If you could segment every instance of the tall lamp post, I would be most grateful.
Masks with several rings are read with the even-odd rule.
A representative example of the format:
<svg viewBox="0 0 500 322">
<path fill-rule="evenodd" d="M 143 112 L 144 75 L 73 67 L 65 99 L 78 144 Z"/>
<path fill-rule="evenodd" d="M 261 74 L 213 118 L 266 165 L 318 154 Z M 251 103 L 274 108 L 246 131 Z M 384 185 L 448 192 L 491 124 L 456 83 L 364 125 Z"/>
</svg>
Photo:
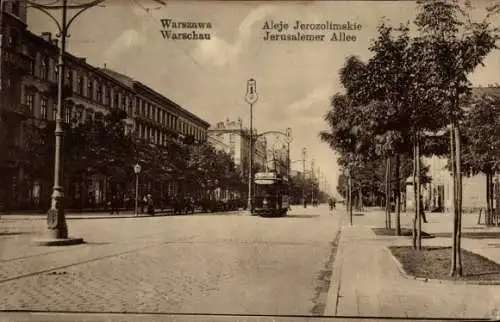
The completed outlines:
<svg viewBox="0 0 500 322">
<path fill-rule="evenodd" d="M 139 184 L 139 174 L 141 171 L 141 167 L 138 163 L 134 165 L 135 181 L 135 216 L 138 216 L 138 200 L 139 194 L 138 196 Z"/>
<path fill-rule="evenodd" d="M 63 134 L 62 124 L 63 120 L 63 98 L 64 72 L 65 68 L 64 63 L 64 57 L 66 46 L 66 38 L 69 37 L 68 30 L 74 20 L 83 12 L 103 2 L 105 0 L 94 0 L 84 4 L 76 4 L 68 5 L 68 0 L 62 0 L 62 5 L 45 5 L 35 2 L 28 2 L 31 7 L 42 12 L 52 19 L 55 23 L 59 32 L 57 36 L 61 39 L 58 57 L 57 102 L 56 118 L 55 141 L 54 184 L 51 199 L 51 207 L 47 214 L 48 240 L 40 241 L 38 243 L 44 245 L 61 245 L 76 244 L 84 242 L 82 238 L 69 238 L 65 215 L 65 211 L 63 201 L 64 196 L 62 182 L 62 174 L 61 153 Z M 61 22 L 49 12 L 51 10 L 62 10 L 62 20 Z M 68 21 L 68 9 L 73 9 L 78 10 Z"/>
<path fill-rule="evenodd" d="M 289 126 L 286 130 L 287 142 L 287 177 L 290 178 L 291 170 L 291 165 L 290 150 L 290 146 L 292 139 L 292 130 Z"/>
<path fill-rule="evenodd" d="M 305 166 L 306 162 L 306 154 L 307 149 L 304 147 L 302 150 L 302 156 L 303 174 L 303 179 L 304 181 L 302 187 L 302 196 L 304 208 L 308 207 L 307 206 L 307 202 L 305 193 L 306 177 L 306 170 Z"/>
<path fill-rule="evenodd" d="M 253 128 L 253 105 L 258 101 L 258 95 L 256 91 L 256 81 L 252 78 L 247 81 L 247 90 L 245 96 L 245 101 L 249 104 L 250 108 L 250 136 L 249 159 L 249 164 L 248 187 L 248 193 L 247 208 L 251 214 L 253 210 L 252 205 L 252 201 L 253 167 L 253 147 L 254 143 Z"/>
</svg>

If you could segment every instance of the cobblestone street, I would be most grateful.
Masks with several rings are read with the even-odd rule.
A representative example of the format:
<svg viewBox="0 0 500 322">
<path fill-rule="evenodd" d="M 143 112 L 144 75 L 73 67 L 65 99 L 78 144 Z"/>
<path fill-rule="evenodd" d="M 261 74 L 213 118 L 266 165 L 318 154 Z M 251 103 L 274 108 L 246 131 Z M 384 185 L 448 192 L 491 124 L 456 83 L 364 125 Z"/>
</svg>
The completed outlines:
<svg viewBox="0 0 500 322">
<path fill-rule="evenodd" d="M 320 296 L 329 289 L 323 277 L 332 251 L 332 247 L 339 225 L 339 216 L 329 214 L 325 205 L 318 208 L 297 208 L 284 218 L 263 218 L 235 213 L 226 215 L 201 215 L 108 219 L 68 220 L 70 235 L 84 238 L 87 244 L 76 246 L 52 247 L 33 246 L 32 241 L 44 228 L 45 220 L 25 220 L 1 219 L 1 227 L 0 310 L 92 312 L 192 313 L 221 314 L 320 315 L 326 296 Z"/>
</svg>

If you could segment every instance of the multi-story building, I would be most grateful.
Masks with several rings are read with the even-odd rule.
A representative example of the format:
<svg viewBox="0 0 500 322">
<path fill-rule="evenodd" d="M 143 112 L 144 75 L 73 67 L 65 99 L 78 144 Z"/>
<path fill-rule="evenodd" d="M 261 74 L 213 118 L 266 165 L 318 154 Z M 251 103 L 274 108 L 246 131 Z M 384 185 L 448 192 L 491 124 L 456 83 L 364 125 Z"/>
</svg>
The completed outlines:
<svg viewBox="0 0 500 322">
<path fill-rule="evenodd" d="M 3 83 L 0 131 L 0 159 L 0 173 L 5 174 L 4 180 L 0 180 L 0 201 L 2 208 L 13 209 L 25 208 L 34 204 L 38 208 L 46 208 L 43 202 L 48 203 L 52 189 L 52 183 L 27 174 L 22 162 L 36 162 L 36 160 L 22 160 L 28 156 L 22 153 L 27 133 L 31 127 L 42 128 L 55 120 L 58 70 L 56 65 L 58 54 L 57 40 L 53 39 L 51 33 L 42 33 L 41 38 L 27 30 L 26 19 L 26 5 L 16 6 L 17 1 L 5 1 L 4 22 L 4 38 L 2 79 Z M 209 124 L 192 113 L 142 83 L 108 69 L 95 67 L 87 63 L 85 59 L 66 53 L 65 58 L 63 119 L 65 123 L 75 125 L 103 117 L 112 109 L 120 109 L 126 112 L 125 129 L 129 131 L 140 141 L 158 146 L 166 145 L 168 140 L 176 140 L 179 136 L 192 137 L 195 143 L 205 141 Z M 101 204 L 105 201 L 109 184 L 108 178 L 103 174 L 96 173 L 82 182 L 75 182 L 65 177 L 65 194 L 67 206 L 84 205 L 90 202 L 95 205 Z M 165 191 L 173 193 L 177 188 L 178 183 L 171 181 Z M 152 189 L 147 181 L 142 188 L 144 193 Z"/>
<path fill-rule="evenodd" d="M 234 162 L 234 157 L 233 155 L 234 147 L 233 150 L 229 142 L 229 136 L 219 135 L 208 135 L 207 140 L 208 143 L 212 146 L 218 151 L 222 151 L 232 156 Z"/>
<path fill-rule="evenodd" d="M 429 175 L 432 179 L 430 183 L 423 186 L 422 192 L 425 208 L 432 210 L 437 209 L 443 211 L 448 211 L 452 210 L 453 202 L 453 181 L 452 174 L 446 168 L 448 158 L 434 156 L 432 157 L 422 158 L 423 165 L 429 166 Z M 486 176 L 482 173 L 470 176 L 464 175 L 462 179 L 462 208 L 468 210 L 476 210 L 481 208 L 486 209 Z M 476 97 L 480 95 L 485 94 L 500 96 L 500 87 L 480 87 L 472 89 L 472 95 Z M 413 209 L 415 205 L 412 178 L 410 177 L 407 181 L 406 194 L 406 205 L 408 209 Z"/>
<path fill-rule="evenodd" d="M 217 122 L 214 127 L 208 129 L 208 133 L 212 141 L 224 142 L 224 145 L 213 145 L 219 149 L 225 145 L 229 145 L 229 153 L 233 159 L 235 165 L 239 167 L 242 173 L 248 173 L 250 142 L 249 129 L 243 127 L 241 119 L 234 121 L 227 119 L 226 122 Z M 267 139 L 263 136 L 259 136 L 256 130 L 254 128 L 254 136 L 256 139 L 254 145 L 254 153 L 253 157 L 254 167 L 260 169 L 265 169 L 267 161 Z"/>
<path fill-rule="evenodd" d="M 0 80 L 1 84 L 0 101 L 0 172 L 2 176 L 0 183 L 0 210 L 9 206 L 23 188 L 20 182 L 22 182 L 23 174 L 21 170 L 22 152 L 22 142 L 23 124 L 30 114 L 30 106 L 21 100 L 22 76 L 30 70 L 31 66 L 25 43 L 26 17 L 26 1 L 2 1 L 1 15 L 2 21 L 1 31 L 3 38 L 0 50 Z"/>
</svg>

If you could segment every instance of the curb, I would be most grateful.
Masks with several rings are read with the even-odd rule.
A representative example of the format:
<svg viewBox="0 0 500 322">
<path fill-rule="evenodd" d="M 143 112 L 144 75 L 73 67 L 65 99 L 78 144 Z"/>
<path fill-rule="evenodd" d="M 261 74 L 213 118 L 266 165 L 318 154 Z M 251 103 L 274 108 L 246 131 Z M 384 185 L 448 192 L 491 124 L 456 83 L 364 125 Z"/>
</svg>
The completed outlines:
<svg viewBox="0 0 500 322">
<path fill-rule="evenodd" d="M 175 215 L 171 213 L 159 213 L 156 215 L 144 215 L 140 214 L 136 216 L 132 214 L 124 215 L 95 215 L 79 216 L 75 214 L 65 214 L 65 220 L 73 220 L 96 219 L 133 219 L 148 218 L 159 217 L 157 218 L 166 217 L 183 217 L 201 215 L 209 215 L 213 213 L 207 212 L 198 212 L 193 214 L 187 214 Z M 9 215 L 5 216 L 0 216 L 0 220 L 14 221 L 23 220 L 46 220 L 46 214 L 38 214 L 34 215 L 13 215 L 16 216 L 23 216 L 20 218 L 9 218 Z M 243 211 L 228 211 L 226 212 L 221 212 L 221 214 L 226 215 L 237 214 Z M 243 213 L 239 215 L 246 215 Z"/>
<path fill-rule="evenodd" d="M 407 279 L 419 281 L 424 283 L 435 284 L 459 285 L 500 285 L 500 280 L 488 281 L 463 281 L 457 280 L 459 281 L 450 280 L 434 279 L 419 277 L 414 276 L 407 273 L 398 259 L 394 255 L 388 246 L 384 246 L 384 249 L 394 261 L 399 271 L 401 276 Z"/>
<path fill-rule="evenodd" d="M 340 297 L 341 279 L 343 264 L 343 249 L 344 237 L 341 225 L 339 231 L 340 236 L 338 242 L 337 249 L 334 260 L 332 268 L 331 278 L 329 288 L 326 299 L 325 309 L 323 315 L 326 316 L 337 316 L 338 306 Z"/>
</svg>

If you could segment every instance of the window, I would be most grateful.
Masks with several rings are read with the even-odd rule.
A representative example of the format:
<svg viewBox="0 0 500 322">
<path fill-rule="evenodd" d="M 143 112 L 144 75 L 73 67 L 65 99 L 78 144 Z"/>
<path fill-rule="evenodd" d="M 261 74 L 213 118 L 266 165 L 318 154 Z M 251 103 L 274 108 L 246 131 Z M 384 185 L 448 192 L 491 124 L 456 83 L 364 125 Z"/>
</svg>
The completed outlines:
<svg viewBox="0 0 500 322">
<path fill-rule="evenodd" d="M 84 77 L 83 75 L 79 75 L 77 78 L 77 82 L 76 86 L 77 88 L 77 92 L 81 95 L 83 95 L 84 87 L 83 88 L 84 81 Z"/>
<path fill-rule="evenodd" d="M 102 96 L 103 86 L 100 85 L 102 84 L 97 83 L 96 86 L 96 100 L 97 102 L 101 102 L 102 100 Z"/>
<path fill-rule="evenodd" d="M 76 115 L 78 122 L 82 122 L 84 121 L 83 118 L 83 110 L 81 109 L 80 108 L 77 112 L 77 117 Z"/>
<path fill-rule="evenodd" d="M 73 72 L 70 68 L 66 68 L 65 74 L 65 84 L 70 86 L 72 89 L 73 85 Z"/>
<path fill-rule="evenodd" d="M 86 113 L 86 120 L 87 122 L 91 122 L 93 119 L 93 111 L 91 110 L 87 110 Z"/>
<path fill-rule="evenodd" d="M 33 113 L 33 110 L 34 98 L 33 94 L 29 93 L 26 96 L 26 104 L 30 113 Z"/>
<path fill-rule="evenodd" d="M 20 10 L 19 1 L 17 0 L 12 0 L 12 14 L 16 16 L 19 16 L 20 12 Z"/>
<path fill-rule="evenodd" d="M 106 88 L 103 84 L 102 86 L 101 93 L 104 94 L 104 104 L 106 105 L 110 105 L 111 101 L 110 100 L 110 94 L 111 88 Z M 99 97 L 98 100 L 100 103 Z"/>
<path fill-rule="evenodd" d="M 45 98 L 41 98 L 40 116 L 43 119 L 47 119 L 48 107 L 48 100 Z"/>
<path fill-rule="evenodd" d="M 127 113 L 129 117 L 131 117 L 133 113 L 132 107 L 133 105 L 133 101 L 131 97 L 128 97 L 128 106 Z"/>
<path fill-rule="evenodd" d="M 30 58 L 28 64 L 29 65 L 28 68 L 28 74 L 30 75 L 34 75 L 34 69 L 35 65 L 33 59 Z"/>
<path fill-rule="evenodd" d="M 128 97 L 127 97 L 123 95 L 121 95 L 121 108 L 123 111 L 127 111 L 128 101 Z"/>
<path fill-rule="evenodd" d="M 64 113 L 63 118 L 64 116 L 65 122 L 69 124 L 71 121 L 71 114 L 72 110 L 70 105 L 65 103 L 63 113 Z"/>
<path fill-rule="evenodd" d="M 13 29 L 11 29 L 10 44 L 11 48 L 15 49 L 16 51 L 19 45 L 19 35 L 17 31 Z"/>
<path fill-rule="evenodd" d="M 87 97 L 91 99 L 93 99 L 93 80 L 89 78 L 87 80 Z"/>
<path fill-rule="evenodd" d="M 40 77 L 45 80 L 48 78 L 49 65 L 49 61 L 47 57 L 42 57 L 41 61 L 40 72 Z"/>
<path fill-rule="evenodd" d="M 116 89 L 112 92 L 114 92 L 113 99 L 113 106 L 114 108 L 118 108 L 119 106 L 119 94 L 116 90 Z"/>
</svg>

